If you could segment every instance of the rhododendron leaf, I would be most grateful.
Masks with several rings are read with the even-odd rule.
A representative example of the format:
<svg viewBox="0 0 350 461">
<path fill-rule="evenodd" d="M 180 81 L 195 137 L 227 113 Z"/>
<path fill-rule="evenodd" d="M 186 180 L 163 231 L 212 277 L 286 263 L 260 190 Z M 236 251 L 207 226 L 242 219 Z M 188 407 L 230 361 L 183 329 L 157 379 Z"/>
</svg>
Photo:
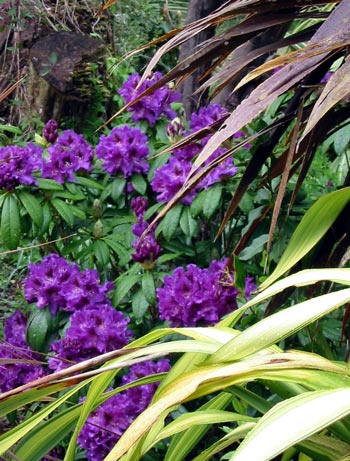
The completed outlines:
<svg viewBox="0 0 350 461">
<path fill-rule="evenodd" d="M 52 317 L 48 309 L 36 309 L 31 315 L 29 319 L 27 324 L 26 335 L 26 342 L 33 350 L 37 351 L 44 352 L 44 348 L 46 336 L 49 328 L 50 321 Z"/>
<path fill-rule="evenodd" d="M 204 203 L 206 199 L 206 191 L 200 191 L 196 196 L 193 201 L 190 207 L 191 213 L 193 217 L 197 217 L 198 216 L 202 213 L 204 205 Z"/>
<path fill-rule="evenodd" d="M 20 215 L 17 200 L 12 193 L 8 193 L 4 201 L 1 212 L 1 239 L 4 246 L 11 250 L 17 249 L 21 236 L 21 230 Z"/>
<path fill-rule="evenodd" d="M 135 318 L 139 320 L 143 318 L 149 306 L 149 303 L 146 298 L 144 292 L 140 289 L 133 295 L 132 304 L 132 311 L 135 316 Z"/>
<path fill-rule="evenodd" d="M 192 238 L 198 234 L 199 226 L 198 222 L 192 216 L 191 211 L 189 207 L 184 207 L 180 220 L 180 226 L 186 237 Z"/>
<path fill-rule="evenodd" d="M 23 190 L 18 193 L 18 196 L 21 202 L 33 221 L 39 228 L 42 226 L 43 220 L 43 216 L 42 207 L 38 200 L 37 201 L 36 197 L 31 194 Z"/>
<path fill-rule="evenodd" d="M 152 273 L 149 271 L 145 271 L 145 272 L 142 277 L 142 291 L 143 293 L 145 298 L 150 305 L 155 305 L 156 301 L 156 291 L 154 279 Z"/>
<path fill-rule="evenodd" d="M 291 268 L 316 245 L 329 229 L 346 205 L 350 200 L 350 188 L 348 187 L 332 192 L 322 197 L 306 212 L 297 228 L 293 234 L 277 266 L 274 271 L 261 285 L 259 289 L 263 290 L 276 280 Z"/>
<path fill-rule="evenodd" d="M 277 404 L 267 413 L 261 419 L 230 458 L 230 461 L 244 461 L 251 459 L 258 461 L 269 461 L 288 448 L 312 435 L 350 413 L 350 388 L 341 388 L 340 389 L 308 392 Z"/>
<path fill-rule="evenodd" d="M 265 348 L 291 335 L 330 312 L 331 312 L 350 301 L 350 288 L 349 288 L 317 297 L 292 306 L 261 320 L 257 323 L 244 330 L 241 334 L 226 344 L 215 354 L 208 360 L 212 363 L 223 362 L 235 360 L 245 357 Z"/>
<path fill-rule="evenodd" d="M 203 213 L 205 217 L 210 218 L 212 217 L 214 213 L 218 210 L 220 204 L 222 193 L 222 187 L 220 186 L 212 186 L 205 192 L 205 196 L 203 204 Z"/>
<path fill-rule="evenodd" d="M 74 216 L 70 209 L 69 205 L 63 201 L 59 199 L 53 199 L 52 198 L 51 203 L 58 213 L 66 223 L 72 226 L 73 226 L 74 222 Z"/>
<path fill-rule="evenodd" d="M 113 304 L 117 307 L 119 304 L 130 291 L 134 285 L 140 282 L 142 278 L 141 274 L 132 275 L 128 274 L 122 275 L 116 279 L 115 284 L 115 289 L 113 297 Z"/>
<path fill-rule="evenodd" d="M 117 202 L 117 201 L 124 192 L 127 181 L 123 178 L 117 178 L 113 180 L 111 187 L 111 196 L 114 201 Z"/>
<path fill-rule="evenodd" d="M 104 267 L 104 266 L 109 265 L 108 264 L 110 260 L 110 253 L 109 249 L 107 245 L 104 241 L 100 240 L 96 240 L 93 245 L 93 253 L 95 256 L 99 264 Z"/>
<path fill-rule="evenodd" d="M 103 191 L 105 189 L 104 185 L 103 185 L 98 182 L 86 177 L 80 176 L 76 176 L 75 179 L 77 184 L 80 184 L 88 188 L 93 189 L 99 190 Z M 50 181 L 48 180 L 43 180 L 46 181 Z"/>
<path fill-rule="evenodd" d="M 55 181 L 51 179 L 42 178 L 38 178 L 37 180 L 40 189 L 54 191 L 63 191 L 64 189 L 62 185 Z"/>
<path fill-rule="evenodd" d="M 131 183 L 134 188 L 138 193 L 142 195 L 145 194 L 147 187 L 147 183 L 143 177 L 144 176 L 142 176 L 138 174 L 134 174 L 131 178 Z"/>
<path fill-rule="evenodd" d="M 163 234 L 165 239 L 169 241 L 173 237 L 177 230 L 179 225 L 179 222 L 181 214 L 183 208 L 181 204 L 177 204 L 179 205 L 174 206 L 174 208 L 169 211 L 162 222 L 162 232 Z"/>
</svg>

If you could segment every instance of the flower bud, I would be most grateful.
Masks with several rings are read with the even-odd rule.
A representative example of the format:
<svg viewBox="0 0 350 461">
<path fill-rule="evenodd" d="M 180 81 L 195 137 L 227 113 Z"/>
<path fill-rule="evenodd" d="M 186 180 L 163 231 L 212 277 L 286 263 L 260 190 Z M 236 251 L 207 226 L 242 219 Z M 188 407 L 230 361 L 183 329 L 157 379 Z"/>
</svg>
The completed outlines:
<svg viewBox="0 0 350 461">
<path fill-rule="evenodd" d="M 103 213 L 103 210 L 102 205 L 99 199 L 95 199 L 93 203 L 91 213 L 93 217 L 98 218 L 102 217 Z"/>
<path fill-rule="evenodd" d="M 176 118 L 172 120 L 169 124 L 166 129 L 166 133 L 169 140 L 173 143 L 177 142 L 178 141 L 182 138 L 184 131 L 184 127 L 181 122 L 181 121 L 177 116 Z"/>
<path fill-rule="evenodd" d="M 93 237 L 96 239 L 100 239 L 102 236 L 103 238 L 104 230 L 103 224 L 101 220 L 99 220 L 95 222 L 93 229 Z"/>
</svg>

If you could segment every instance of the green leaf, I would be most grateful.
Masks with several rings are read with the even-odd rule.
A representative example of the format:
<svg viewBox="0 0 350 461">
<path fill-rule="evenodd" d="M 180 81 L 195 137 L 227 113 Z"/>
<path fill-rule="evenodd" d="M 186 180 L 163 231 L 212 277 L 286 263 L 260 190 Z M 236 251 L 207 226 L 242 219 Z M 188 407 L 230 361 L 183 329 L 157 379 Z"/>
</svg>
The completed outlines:
<svg viewBox="0 0 350 461">
<path fill-rule="evenodd" d="M 64 189 L 64 187 L 60 184 L 53 180 L 51 179 L 39 178 L 37 179 L 39 188 L 43 190 L 54 191 L 63 191 Z"/>
<path fill-rule="evenodd" d="M 84 186 L 91 189 L 94 189 L 102 191 L 104 190 L 104 186 L 98 182 L 85 177 L 80 176 L 76 176 L 75 181 L 76 179 L 76 183 Z"/>
<path fill-rule="evenodd" d="M 254 459 L 254 461 L 269 461 L 285 450 L 319 431 L 350 413 L 350 388 L 341 388 L 334 390 L 308 392 L 275 405 L 269 412 L 265 414 L 248 435 L 230 459 L 230 461 L 245 461 Z"/>
<path fill-rule="evenodd" d="M 49 327 L 51 318 L 51 315 L 48 309 L 36 309 L 31 315 L 28 322 L 26 332 L 26 340 L 29 346 L 36 351 L 44 352 L 45 341 Z"/>
<path fill-rule="evenodd" d="M 197 195 L 190 206 L 191 213 L 194 218 L 195 218 L 201 214 L 203 210 L 205 199 L 206 201 L 206 192 L 208 191 L 202 191 L 197 194 Z"/>
<path fill-rule="evenodd" d="M 350 288 L 342 290 L 317 297 L 292 306 L 263 319 L 248 328 L 224 346 L 213 356 L 208 361 L 214 363 L 236 360 L 255 353 L 291 335 L 313 322 L 343 305 L 350 300 Z"/>
<path fill-rule="evenodd" d="M 130 261 L 132 250 L 128 248 L 125 248 L 125 246 L 118 242 L 110 238 L 104 238 L 103 240 L 117 255 L 119 259 L 119 264 L 120 266 L 124 266 Z"/>
<path fill-rule="evenodd" d="M 198 222 L 192 217 L 191 212 L 189 207 L 184 207 L 181 217 L 180 222 L 180 226 L 186 237 L 192 238 L 198 234 L 199 228 Z"/>
<path fill-rule="evenodd" d="M 31 194 L 27 192 L 22 190 L 18 194 L 19 199 L 26 210 L 35 224 L 40 228 L 43 223 L 43 215 L 42 206 L 38 200 Z"/>
<path fill-rule="evenodd" d="M 21 235 L 21 229 L 20 216 L 19 209 L 16 197 L 10 192 L 6 197 L 3 204 L 1 215 L 1 235 L 2 241 L 4 246 L 11 250 L 13 250 L 17 248 L 19 244 Z"/>
<path fill-rule="evenodd" d="M 196 444 L 201 440 L 209 428 L 205 426 L 198 426 L 189 429 L 182 433 L 172 438 L 170 442 L 165 456 L 164 461 L 182 461 Z M 228 393 L 223 392 L 213 398 L 202 406 L 199 410 L 212 409 L 222 409 L 226 407 L 232 399 L 232 396 Z"/>
<path fill-rule="evenodd" d="M 132 289 L 134 285 L 140 282 L 141 282 L 142 276 L 141 274 L 131 275 L 127 274 L 129 275 L 124 275 L 119 277 L 115 282 L 115 286 L 116 286 L 113 298 L 113 302 L 114 306 L 118 306 L 119 304 L 130 290 Z"/>
<path fill-rule="evenodd" d="M 260 289 L 264 289 L 270 285 L 291 268 L 299 261 L 316 245 L 329 229 L 349 201 L 350 199 L 350 188 L 348 187 L 330 193 L 320 198 L 305 214 L 297 228 L 293 234 L 286 249 L 273 273 L 261 285 Z"/>
<path fill-rule="evenodd" d="M 171 240 L 179 226 L 179 222 L 181 214 L 183 207 L 181 204 L 178 204 L 172 208 L 165 216 L 162 222 L 162 231 L 163 235 L 166 240 Z"/>
<path fill-rule="evenodd" d="M 3 454 L 15 444 L 23 437 L 27 434 L 46 418 L 62 404 L 86 385 L 86 381 L 77 385 L 72 389 L 68 391 L 62 396 L 58 398 L 52 403 L 45 407 L 41 410 L 33 414 L 33 416 L 26 420 L 16 427 L 6 432 L 0 436 L 0 455 Z"/>
<path fill-rule="evenodd" d="M 120 197 L 124 192 L 126 184 L 126 180 L 123 178 L 118 178 L 114 179 L 111 185 L 111 196 L 115 203 L 116 202 L 117 202 Z"/>
<path fill-rule="evenodd" d="M 134 174 L 131 178 L 131 183 L 136 191 L 140 194 L 143 195 L 146 193 L 147 187 L 147 183 L 143 177 L 143 176 L 138 174 Z"/>
<path fill-rule="evenodd" d="M 133 315 L 134 313 L 136 319 L 142 319 L 146 312 L 149 306 L 149 304 L 144 295 L 143 291 L 140 289 L 133 295 L 132 300 L 132 307 Z"/>
<path fill-rule="evenodd" d="M 261 254 L 267 241 L 268 241 L 268 234 L 263 234 L 253 240 L 253 242 L 247 247 L 245 247 L 239 255 L 239 258 L 243 261 L 247 261 L 253 258 L 256 254 Z"/>
<path fill-rule="evenodd" d="M 150 271 L 145 271 L 145 272 L 142 277 L 142 288 L 143 294 L 145 298 L 150 305 L 155 305 L 156 303 L 156 290 L 153 275 Z"/>
<path fill-rule="evenodd" d="M 52 199 L 51 202 L 52 205 L 56 210 L 65 222 L 71 226 L 75 225 L 74 224 L 74 216 L 70 208 L 70 205 L 59 199 Z"/>
<path fill-rule="evenodd" d="M 110 261 L 110 253 L 109 249 L 107 245 L 104 241 L 100 240 L 96 240 L 93 245 L 93 253 L 95 256 L 97 260 L 103 267 L 108 265 Z"/>
<path fill-rule="evenodd" d="M 205 217 L 210 218 L 212 217 L 215 212 L 219 209 L 222 193 L 222 187 L 220 186 L 212 186 L 206 191 L 205 192 L 205 196 L 203 204 L 203 213 Z"/>
</svg>

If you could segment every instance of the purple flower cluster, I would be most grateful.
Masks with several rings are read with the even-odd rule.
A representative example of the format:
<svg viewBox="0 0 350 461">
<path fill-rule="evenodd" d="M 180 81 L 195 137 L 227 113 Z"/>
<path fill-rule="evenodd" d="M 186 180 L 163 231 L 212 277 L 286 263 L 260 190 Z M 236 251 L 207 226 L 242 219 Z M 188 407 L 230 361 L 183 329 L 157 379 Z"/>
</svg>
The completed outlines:
<svg viewBox="0 0 350 461">
<path fill-rule="evenodd" d="M 29 265 L 30 274 L 25 281 L 24 292 L 26 300 L 32 303 L 36 303 L 38 308 L 49 307 L 53 316 L 59 311 L 71 313 L 70 324 L 65 333 L 64 338 L 52 344 L 51 348 L 55 355 L 49 359 L 49 366 L 53 369 L 60 369 L 73 363 L 81 361 L 126 345 L 132 337 L 132 333 L 127 330 L 128 319 L 124 318 L 123 314 L 112 307 L 106 294 L 113 288 L 113 283 L 107 282 L 101 285 L 97 271 L 88 269 L 81 272 L 77 264 L 72 264 L 55 254 L 51 254 L 43 259 L 41 263 Z"/>
<path fill-rule="evenodd" d="M 15 311 L 11 316 L 6 319 L 4 326 L 4 340 L 0 345 L 0 360 L 3 362 L 0 367 L 0 392 L 5 392 L 36 379 L 44 375 L 44 371 L 36 355 L 29 347 L 26 343 L 25 336 L 27 317 L 19 311 Z M 7 359 L 9 362 L 5 363 Z"/>
<path fill-rule="evenodd" d="M 86 450 L 86 456 L 89 461 L 102 461 L 115 444 L 122 434 L 132 422 L 149 404 L 158 385 L 157 383 L 144 385 L 135 387 L 127 390 L 110 398 L 90 415 L 78 438 L 78 442 L 81 447 Z M 157 362 L 146 362 L 132 366 L 129 373 L 123 377 L 122 384 L 126 384 L 134 381 L 140 378 L 154 374 L 168 371 L 170 367 L 169 361 L 164 359 Z"/>
<path fill-rule="evenodd" d="M 62 184 L 66 181 L 73 182 L 75 181 L 74 173 L 88 172 L 92 170 L 93 152 L 92 148 L 87 142 L 82 135 L 76 133 L 72 130 L 66 130 L 61 133 L 54 145 L 48 147 L 49 159 L 44 163 L 42 177 L 52 179 Z"/>
<path fill-rule="evenodd" d="M 160 202 L 168 202 L 181 189 L 192 168 L 192 159 L 197 156 L 210 139 L 211 133 L 201 139 L 200 142 L 192 144 L 183 148 L 175 149 L 169 162 L 156 170 L 151 184 L 153 189 L 157 194 L 157 200 Z M 190 130 L 188 134 L 176 120 L 174 125 L 170 123 L 167 132 L 179 136 L 179 130 L 182 130 L 182 135 L 187 135 L 191 133 L 195 133 L 203 128 L 208 127 L 224 117 L 227 113 L 226 109 L 217 104 L 213 104 L 199 109 L 198 113 L 192 114 L 190 124 Z M 232 157 L 223 161 L 202 180 L 182 201 L 187 205 L 191 203 L 198 190 L 202 189 L 206 189 L 217 182 L 224 180 L 235 175 L 238 169 L 234 165 Z M 207 165 L 225 152 L 224 148 L 218 148 L 203 165 Z"/>
<path fill-rule="evenodd" d="M 123 173 L 124 178 L 128 178 L 134 173 L 147 173 L 149 166 L 146 160 L 145 160 L 149 153 L 147 136 L 139 129 L 127 126 L 113 128 L 108 136 L 102 135 L 96 148 L 96 156 L 103 160 L 103 167 L 111 176 L 119 173 Z"/>
<path fill-rule="evenodd" d="M 221 317 L 237 308 L 237 296 L 239 292 L 234 286 L 232 281 L 234 280 L 233 274 L 228 273 L 225 268 L 226 264 L 226 260 L 222 261 L 212 261 L 208 269 L 202 269 L 194 264 L 188 265 L 186 269 L 180 267 L 176 268 L 171 276 L 165 276 L 164 281 L 164 286 L 157 289 L 157 293 L 160 316 L 161 319 L 169 322 L 171 326 L 177 327 L 180 326 L 204 326 L 213 325 L 219 321 Z M 249 285 L 246 290 L 247 294 L 253 289 L 252 280 L 249 280 Z"/>
<path fill-rule="evenodd" d="M 51 347 L 56 356 L 50 358 L 48 362 L 50 369 L 59 370 L 65 367 L 110 351 L 122 348 L 132 339 L 132 333 L 126 329 L 129 321 L 124 317 L 122 313 L 113 309 L 109 304 L 95 308 L 85 308 L 72 314 L 70 318 L 70 327 L 66 330 L 64 338 L 56 342 L 52 343 Z"/>
<path fill-rule="evenodd" d="M 157 122 L 161 115 L 165 115 L 168 119 L 173 119 L 176 115 L 175 111 L 171 108 L 171 103 L 180 100 L 180 94 L 172 91 L 168 85 L 166 85 L 157 89 L 150 94 L 144 97 L 134 104 L 131 105 L 128 110 L 133 112 L 132 119 L 135 122 L 142 120 L 147 120 L 152 127 Z M 126 103 L 132 102 L 134 99 L 161 79 L 162 75 L 160 72 L 154 72 L 138 86 L 141 79 L 141 76 L 137 73 L 132 74 L 122 86 L 119 91 L 119 93 L 124 99 Z"/>
<path fill-rule="evenodd" d="M 25 147 L 15 146 L 0 147 L 0 189 L 12 190 L 19 185 L 37 185 L 37 181 L 33 175 L 34 172 L 41 171 L 43 162 L 42 156 L 43 154 L 42 148 L 29 143 Z"/>
<path fill-rule="evenodd" d="M 141 241 L 140 237 L 147 228 L 149 223 L 143 220 L 144 214 L 147 207 L 147 200 L 140 196 L 139 197 L 133 198 L 131 202 L 131 207 L 137 218 L 137 223 L 133 225 L 132 229 L 135 236 L 139 237 L 133 242 L 133 248 L 136 250 L 132 257 L 135 262 L 139 262 L 145 269 L 152 269 L 156 260 L 159 256 L 161 249 L 157 242 L 153 231 L 150 231 Z"/>
<path fill-rule="evenodd" d="M 50 254 L 37 264 L 29 264 L 29 276 L 25 279 L 24 291 L 25 299 L 30 303 L 36 303 L 38 308 L 42 308 L 49 306 L 51 312 L 54 316 L 58 310 L 71 313 L 83 309 L 97 309 L 110 304 L 106 294 L 113 289 L 113 285 L 110 281 L 100 285 L 98 271 L 87 269 L 82 272 L 77 264 L 69 262 L 56 254 Z"/>
</svg>

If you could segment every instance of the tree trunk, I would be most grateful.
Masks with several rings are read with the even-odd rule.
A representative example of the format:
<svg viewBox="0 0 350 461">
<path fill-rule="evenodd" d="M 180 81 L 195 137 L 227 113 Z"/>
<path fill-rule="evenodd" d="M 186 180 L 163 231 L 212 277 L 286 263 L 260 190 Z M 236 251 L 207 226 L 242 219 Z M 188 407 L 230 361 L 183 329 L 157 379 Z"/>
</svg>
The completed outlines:
<svg viewBox="0 0 350 461">
<path fill-rule="evenodd" d="M 187 117 L 200 105 L 205 105 L 208 101 L 208 94 L 197 95 L 193 95 L 193 93 L 196 89 L 201 75 L 207 70 L 208 66 L 203 66 L 199 68 L 188 77 L 179 88 L 183 98 L 184 107 Z M 186 23 L 188 24 L 206 16 L 222 5 L 224 0 L 190 0 Z M 198 45 L 214 36 L 215 34 L 215 28 L 207 28 L 206 30 L 184 43 L 181 48 L 179 58 L 179 62 L 192 54 Z"/>
</svg>

